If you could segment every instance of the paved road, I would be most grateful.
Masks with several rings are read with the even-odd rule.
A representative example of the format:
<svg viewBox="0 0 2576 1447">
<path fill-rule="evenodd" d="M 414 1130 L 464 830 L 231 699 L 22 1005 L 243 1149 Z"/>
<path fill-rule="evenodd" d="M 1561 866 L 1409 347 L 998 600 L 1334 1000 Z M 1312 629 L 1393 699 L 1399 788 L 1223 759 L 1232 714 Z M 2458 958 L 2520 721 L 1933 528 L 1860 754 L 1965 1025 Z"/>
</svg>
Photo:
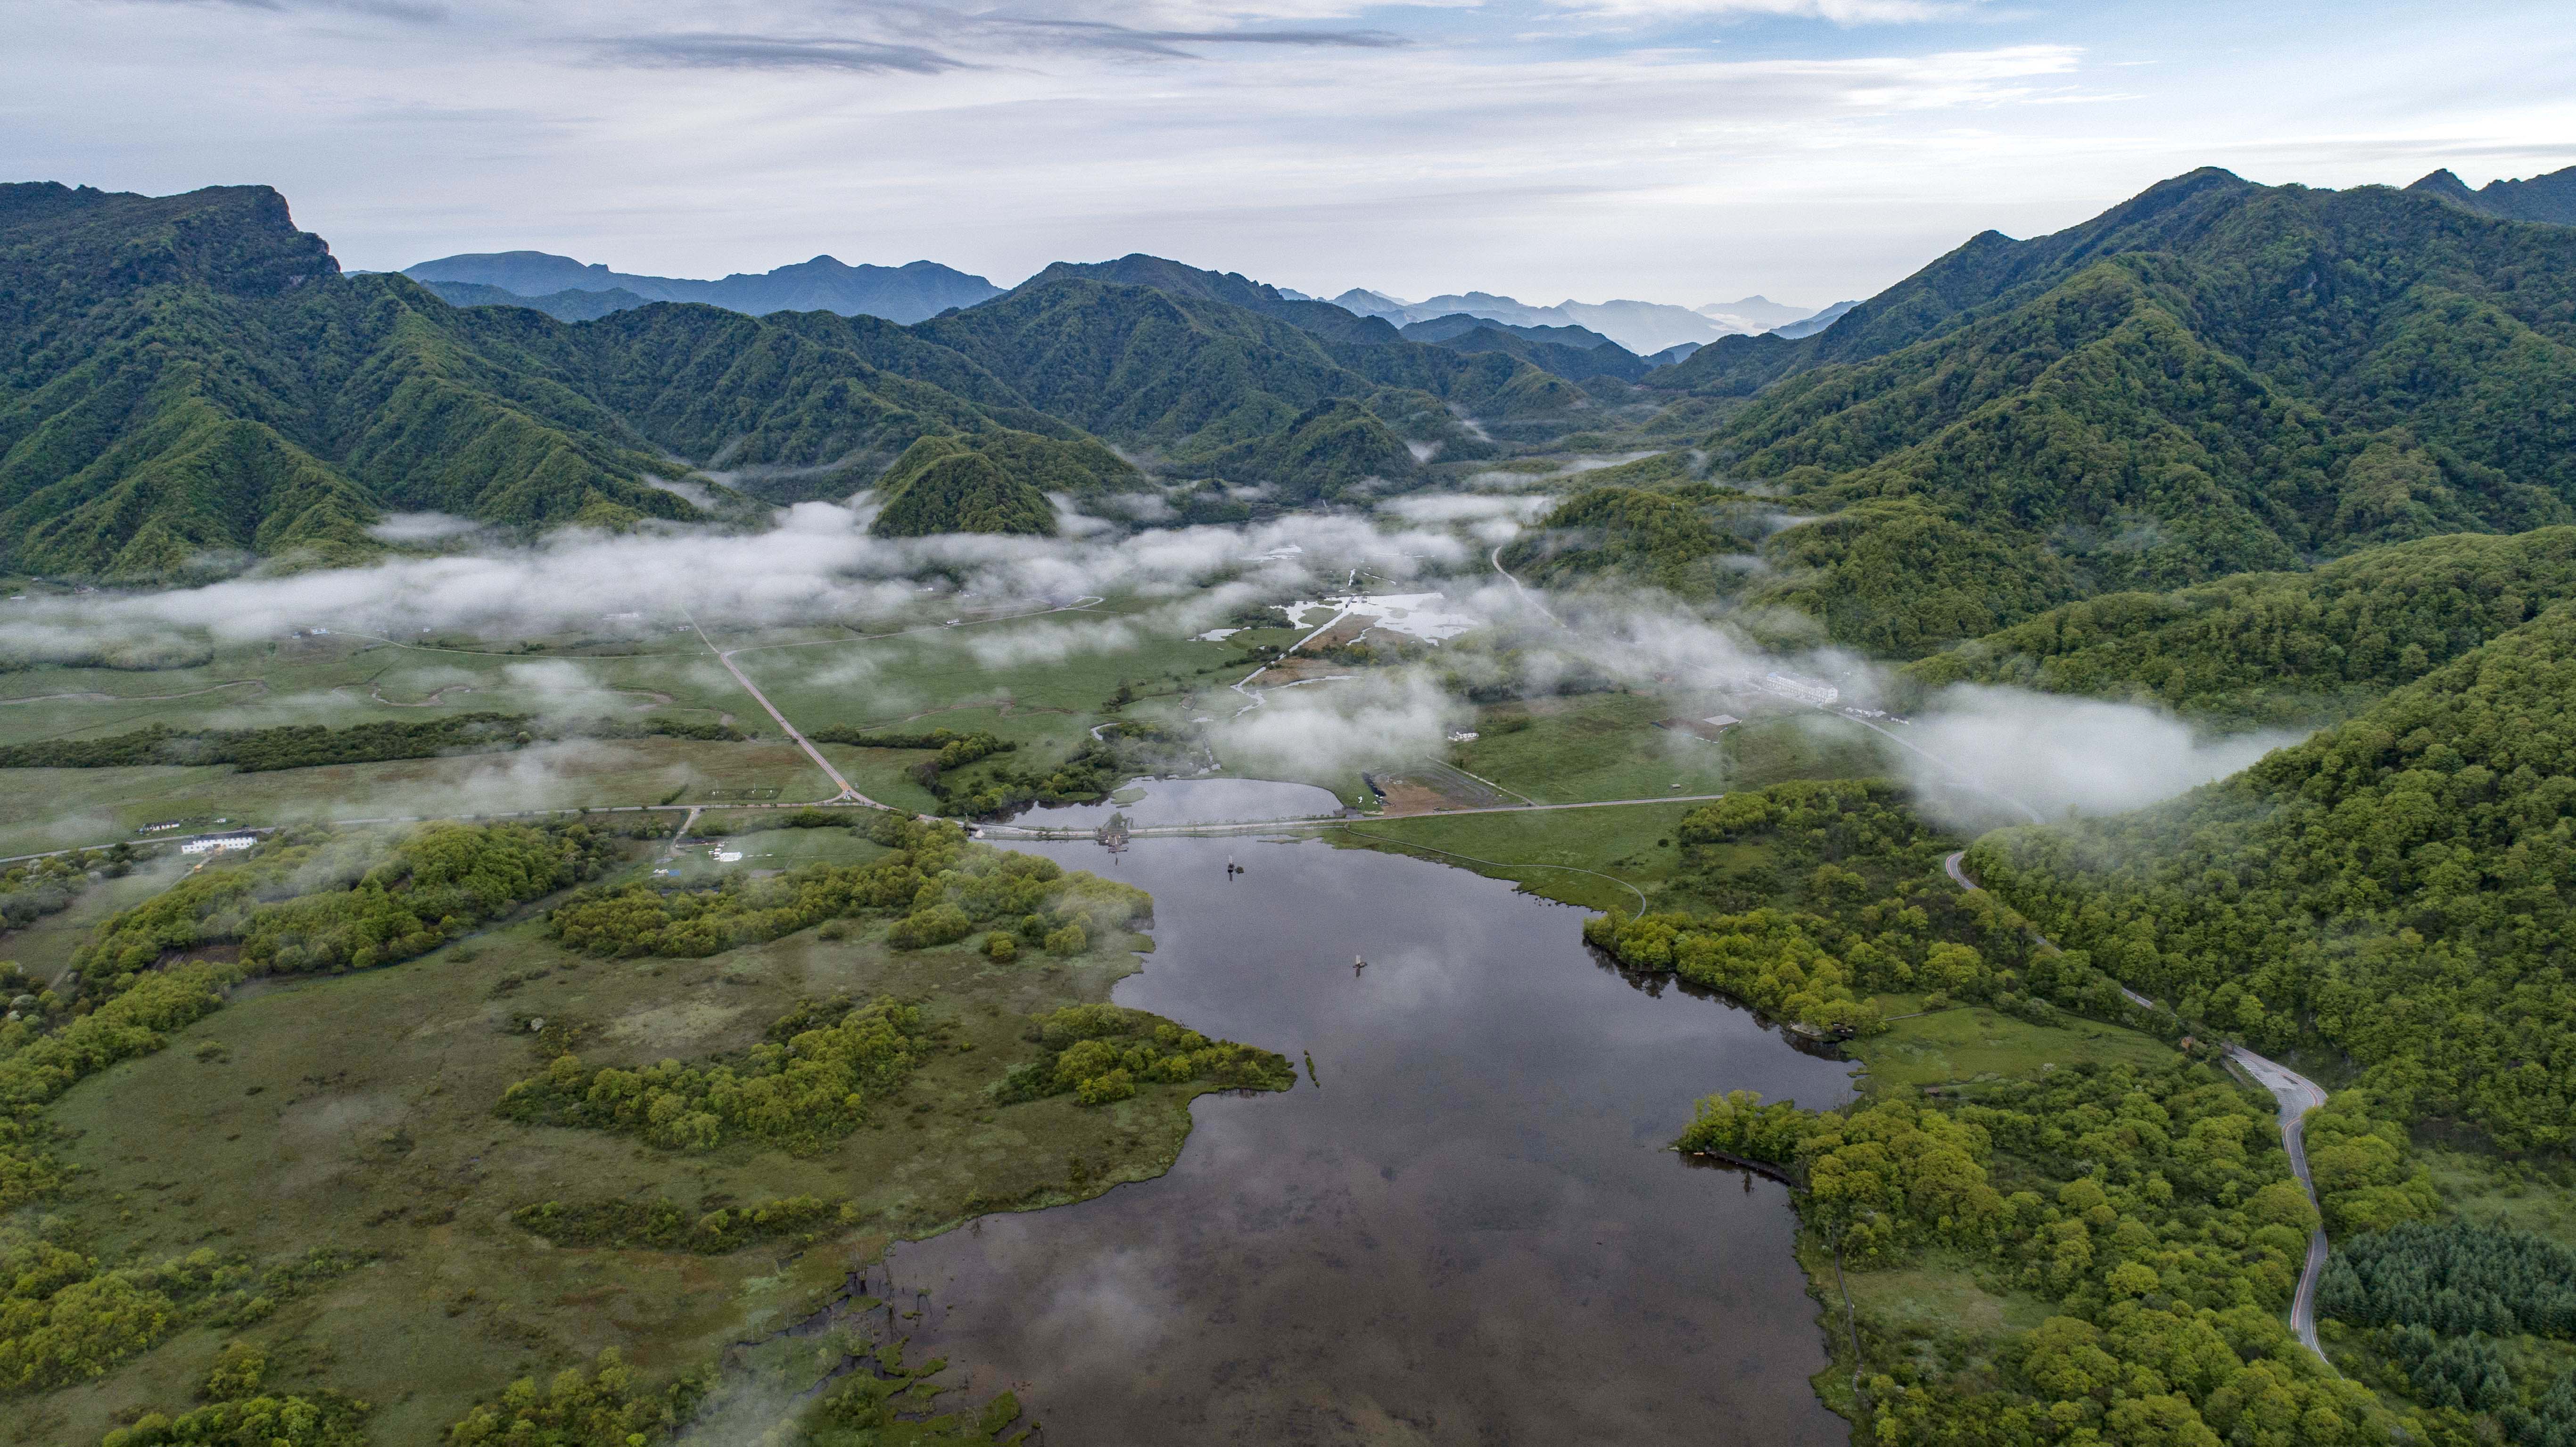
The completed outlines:
<svg viewBox="0 0 2576 1447">
<path fill-rule="evenodd" d="M 1522 600 L 1530 605 L 1562 629 L 1569 626 L 1555 615 L 1512 574 L 1501 565 L 1499 555 L 1502 547 L 1496 546 L 1489 557 L 1494 570 L 1508 581 Z"/>
<path fill-rule="evenodd" d="M 1954 851 L 1943 859 L 1945 870 L 1954 883 L 1964 890 L 1978 890 L 1982 888 L 1963 870 L 1964 851 Z M 2152 1009 L 2156 1006 L 2151 999 L 2123 985 L 2118 985 L 2121 995 L 2132 1004 L 2141 1008 Z M 2042 935 L 2037 937 L 2040 942 L 2054 947 L 2054 943 Z"/>
<path fill-rule="evenodd" d="M 2276 1098 L 2284 1150 L 2313 1208 L 2318 1205 L 2304 1149 L 2303 1115 L 2325 1103 L 2326 1092 L 2314 1082 L 2237 1044 L 2227 1046 L 2228 1057 Z M 2326 1360 L 2314 1326 L 2314 1295 L 2328 1257 L 2328 1241 L 2321 1227 L 2312 1232 L 2304 1267 L 2294 1294 L 2290 1317 L 2295 1335 L 2322 1361 Z M 1944 870 L 1964 890 L 1981 888 L 1963 869 L 1964 850 L 1946 856 Z M 2155 1008 L 2153 1001 L 2122 984 L 2121 995 L 2142 1008 Z"/>
<path fill-rule="evenodd" d="M 753 697 L 786 735 L 797 744 L 838 789 L 837 799 L 872 805 L 878 804 L 855 789 L 819 751 L 752 682 L 734 662 L 731 653 L 717 648 L 690 614 L 684 611 L 692 629 L 743 689 Z"/>
<path fill-rule="evenodd" d="M 2326 1093 L 2313 1082 L 2291 1070 L 2239 1046 L 2228 1047 L 2229 1056 L 2277 1099 L 2282 1139 L 2294 1172 L 2314 1207 L 2317 1202 L 2304 1149 L 2303 1118 L 2306 1113 L 2325 1104 Z M 2324 1361 L 2314 1322 L 2314 1295 L 2328 1256 L 2328 1239 L 2321 1228 L 2312 1232 L 2304 1268 L 2295 1292 L 2291 1310 L 2291 1324 L 2299 1340 Z"/>
</svg>

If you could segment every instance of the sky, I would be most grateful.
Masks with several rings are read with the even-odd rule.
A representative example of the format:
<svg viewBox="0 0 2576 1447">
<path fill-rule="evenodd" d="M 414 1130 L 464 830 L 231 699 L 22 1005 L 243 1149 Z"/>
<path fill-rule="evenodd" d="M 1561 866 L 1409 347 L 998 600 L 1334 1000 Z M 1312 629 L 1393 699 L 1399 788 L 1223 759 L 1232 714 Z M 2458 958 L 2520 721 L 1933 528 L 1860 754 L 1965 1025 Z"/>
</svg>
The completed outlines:
<svg viewBox="0 0 2576 1447">
<path fill-rule="evenodd" d="M 851 263 L 932 259 L 1011 284 L 1051 262 L 1151 252 L 1327 296 L 1360 285 L 1410 298 L 1480 288 L 1540 303 L 1625 297 L 1693 305 L 1757 294 L 1810 307 L 1873 293 L 1983 229 L 2028 237 L 2074 224 L 2165 177 L 2213 164 L 2265 183 L 2401 185 L 2446 164 L 2473 184 L 2576 165 L 2576 31 L 2565 3 L 2044 3 L 2038 0 L 1471 0 L 1395 6 L 1322 0 L 1064 0 L 1019 4 L 726 0 L 677 6 L 594 0 L 0 0 L 0 176 L 163 194 L 221 182 L 273 184 L 350 269 L 391 269 L 454 252 L 536 248 L 649 275 L 712 276 L 831 255 Z"/>
</svg>

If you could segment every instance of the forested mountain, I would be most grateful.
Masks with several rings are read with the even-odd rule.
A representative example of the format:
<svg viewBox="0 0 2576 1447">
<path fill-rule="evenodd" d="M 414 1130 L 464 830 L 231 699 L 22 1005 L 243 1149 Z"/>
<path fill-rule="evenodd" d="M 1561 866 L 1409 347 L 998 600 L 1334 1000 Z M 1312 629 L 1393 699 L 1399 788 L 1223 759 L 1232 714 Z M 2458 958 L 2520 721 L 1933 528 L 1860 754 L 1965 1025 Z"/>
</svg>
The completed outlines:
<svg viewBox="0 0 2576 1447">
<path fill-rule="evenodd" d="M 2497 179 L 2473 192 L 2448 169 L 2439 169 L 2414 183 L 2408 190 L 2427 194 L 2488 215 L 2509 219 L 2560 224 L 2576 224 L 2576 166 L 2528 179 Z"/>
<path fill-rule="evenodd" d="M 1323 334 L 1220 299 L 1064 277 L 918 327 L 822 309 L 765 316 L 662 301 L 568 325 L 525 305 L 452 306 L 402 275 L 342 276 L 322 239 L 296 230 L 276 192 L 249 186 L 157 199 L 34 183 L 0 189 L 0 545 L 11 567 L 139 580 L 278 551 L 348 562 L 378 549 L 366 530 L 386 510 L 429 510 L 528 528 L 698 517 L 699 509 L 659 483 L 700 471 L 772 502 L 849 495 L 926 437 L 969 439 L 945 478 L 1027 464 L 1022 488 L 1089 493 L 1133 474 L 1085 430 L 1218 476 L 1221 455 L 1248 480 L 1284 484 L 1291 502 L 1383 466 L 1402 476 L 1417 467 L 1409 442 L 1472 451 L 1476 435 L 1458 413 L 1570 421 L 1591 404 L 1577 388 L 1513 358 L 1402 342 L 1391 328 L 1316 302 L 1263 302 L 1311 321 L 1307 308 L 1343 318 Z M 957 514 L 1027 523 L 1029 491 Z M 1005 433 L 1070 450 L 992 439 Z M 1331 341 L 1356 326 L 1372 340 Z"/>
<path fill-rule="evenodd" d="M 1575 382 L 1602 375 L 1633 382 L 1651 370 L 1651 363 L 1600 334 L 1578 326 L 1516 326 L 1460 313 L 1406 325 L 1401 332 L 1406 340 L 1446 346 L 1463 351 L 1493 351 L 1520 358 L 1552 374 Z"/>
<path fill-rule="evenodd" d="M 1088 498 L 1141 485 L 1141 474 L 1093 438 L 1054 438 L 1011 429 L 997 429 L 967 436 L 927 435 L 915 442 L 877 481 L 876 499 L 881 509 L 871 528 L 879 536 L 922 536 L 946 531 L 1051 535 L 1058 529 L 1049 493 Z"/>
<path fill-rule="evenodd" d="M 560 321 L 582 321 L 651 304 L 649 299 L 619 288 L 603 291 L 572 289 L 536 295 L 524 295 L 496 286 L 470 282 L 428 281 L 422 285 L 452 306 L 517 306 L 537 310 Z"/>
<path fill-rule="evenodd" d="M 2026 622 L 1914 662 L 1900 672 L 1909 697 L 1956 682 L 1995 683 L 2156 703 L 2213 722 L 2290 724 L 2350 713 L 2525 622 L 2532 614 L 2576 595 L 2576 527 L 2560 526 L 2517 535 L 2449 535 L 2368 550 L 2308 571 L 2248 573 L 2165 593 L 2115 593 L 2059 607 Z"/>
<path fill-rule="evenodd" d="M 1818 521 L 1786 529 L 1762 545 L 1780 575 L 1756 591 L 1821 613 L 1837 638 L 1886 652 L 1917 653 L 2094 593 L 2179 587 L 2237 572 L 2289 569 L 2372 545 L 2458 531 L 2514 531 L 2576 520 L 2576 229 L 2494 221 L 2422 195 L 2372 187 L 2343 193 L 2257 186 L 2205 170 L 2159 186 L 2083 227 L 2026 243 L 1983 235 L 1808 339 L 1725 340 L 1647 378 L 1647 385 L 1760 392 L 1704 444 L 1715 476 L 1745 483 Z"/>
<path fill-rule="evenodd" d="M 920 321 L 952 307 L 971 306 L 1003 293 L 985 278 L 924 260 L 897 267 L 847 265 L 828 255 L 761 273 L 737 273 L 712 281 L 629 274 L 562 256 L 531 251 L 449 256 L 405 268 L 404 274 L 427 284 L 461 283 L 486 286 L 523 297 L 544 298 L 567 292 L 626 293 L 648 301 L 696 302 L 756 315 L 785 311 L 819 311 L 874 316 L 903 323 Z M 585 319 L 554 308 L 542 308 L 564 320 Z"/>
<path fill-rule="evenodd" d="M 2576 996 L 2566 978 L 2576 913 L 2576 603 L 2562 603 L 2397 691 L 2358 717 L 2169 804 L 2118 819 L 1999 831 L 1970 849 L 1970 868 L 1986 887 L 2111 975 L 2267 1050 L 2313 1045 L 2349 1057 L 2402 1116 L 2451 1115 L 2473 1122 L 2509 1151 L 2563 1151 L 2576 1142 Z"/>
<path fill-rule="evenodd" d="M 529 524 L 692 516 L 694 507 L 644 480 L 667 466 L 595 404 L 565 390 L 534 357 L 461 345 L 451 319 L 534 314 L 455 311 L 401 279 L 343 278 L 320 238 L 294 230 L 281 197 L 263 187 L 221 188 L 162 199 L 29 184 L 0 188 L 0 533 L 16 566 L 128 576 L 166 574 L 205 554 L 312 549 L 327 557 L 353 557 L 372 546 L 362 530 L 381 507 L 432 509 Z"/>
<path fill-rule="evenodd" d="M 1579 326 L 1529 326 L 1504 323 L 1466 313 L 1454 313 L 1405 325 L 1399 332 L 1404 340 L 1431 343 L 1443 343 L 1476 330 L 1492 330 L 1533 341 L 1586 350 L 1618 346 L 1605 335 Z"/>
<path fill-rule="evenodd" d="M 914 332 L 986 367 L 1035 406 L 1100 435 L 1153 447 L 1179 468 L 1226 470 L 1224 459 L 1254 467 L 1257 480 L 1288 482 L 1309 496 L 1347 473 L 1355 439 L 1368 458 L 1404 476 L 1415 466 L 1404 441 L 1450 441 L 1458 428 L 1449 408 L 1495 418 L 1560 417 L 1590 407 L 1580 389 L 1505 355 L 1466 352 L 1393 340 L 1335 344 L 1286 320 L 1173 290 L 1113 284 L 1065 276 L 974 309 L 925 322 Z M 1299 469 L 1282 461 L 1318 451 L 1330 464 Z M 1331 443 L 1311 435 L 1327 415 Z"/>
<path fill-rule="evenodd" d="M 1358 315 L 1336 304 L 1288 294 L 1235 273 L 1220 273 L 1187 266 L 1175 261 L 1139 253 L 1103 263 L 1053 263 L 1014 290 L 1014 294 L 1038 290 L 1069 280 L 1102 282 L 1120 286 L 1146 288 L 1192 300 L 1216 302 L 1273 317 L 1334 342 L 1382 343 L 1398 340 L 1397 328 L 1377 318 Z"/>
</svg>

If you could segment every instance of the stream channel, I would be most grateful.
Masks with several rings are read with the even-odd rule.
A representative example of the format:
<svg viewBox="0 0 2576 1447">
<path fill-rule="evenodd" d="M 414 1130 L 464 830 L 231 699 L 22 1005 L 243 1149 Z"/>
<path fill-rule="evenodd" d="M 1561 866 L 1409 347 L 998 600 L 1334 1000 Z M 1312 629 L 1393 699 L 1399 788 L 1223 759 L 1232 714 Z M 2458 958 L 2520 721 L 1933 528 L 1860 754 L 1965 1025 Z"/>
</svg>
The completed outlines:
<svg viewBox="0 0 2576 1447">
<path fill-rule="evenodd" d="M 1014 1387 L 1050 1447 L 1217 1443 L 1316 1444 L 1845 1443 L 1848 1429 L 1818 1404 L 1806 1379 L 1825 1365 L 1823 1329 L 1791 1252 L 1794 1221 L 1784 1187 L 1745 1172 L 1693 1163 L 1667 1150 L 1703 1094 L 1742 1087 L 1821 1108 L 1850 1097 L 1849 1064 L 1805 1054 L 1746 1010 L 1659 978 L 1625 976 L 1581 943 L 1582 912 L 1453 867 L 1315 841 L 1148 838 L 1115 855 L 1093 843 L 1011 844 L 1151 891 L 1157 946 L 1114 998 L 1213 1035 L 1271 1047 L 1302 1063 L 1292 1092 L 1198 1099 L 1192 1134 L 1170 1173 L 1073 1206 L 995 1217 L 894 1251 L 870 1289 L 922 1299 L 912 1359 L 945 1356 L 972 1397 Z"/>
</svg>

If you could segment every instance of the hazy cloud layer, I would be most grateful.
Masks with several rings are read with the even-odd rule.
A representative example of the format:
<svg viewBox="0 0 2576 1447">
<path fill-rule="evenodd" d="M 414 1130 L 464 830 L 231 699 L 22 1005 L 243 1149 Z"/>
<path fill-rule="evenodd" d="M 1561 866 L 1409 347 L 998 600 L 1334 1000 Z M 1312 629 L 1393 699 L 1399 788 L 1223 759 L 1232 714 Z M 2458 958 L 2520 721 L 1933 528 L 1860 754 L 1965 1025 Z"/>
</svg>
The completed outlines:
<svg viewBox="0 0 2576 1447">
<path fill-rule="evenodd" d="M 1369 672 L 1349 680 L 1264 690 L 1262 706 L 1237 715 L 1215 727 L 1216 748 L 1231 769 L 1256 775 L 1300 779 L 1345 775 L 1354 770 L 1440 756 L 1446 732 L 1472 718 L 1472 708 L 1417 672 Z"/>
<path fill-rule="evenodd" d="M 465 629 L 491 636 L 635 626 L 665 629 L 686 617 L 711 627 L 887 618 L 923 602 L 922 576 L 949 577 L 977 605 L 1056 602 L 1107 594 L 1173 597 L 1180 610 L 1158 624 L 1175 627 L 1237 602 L 1236 593 L 1203 594 L 1207 584 L 1237 576 L 1272 591 L 1338 585 L 1355 566 L 1396 581 L 1456 566 L 1474 557 L 1469 545 L 1446 529 L 1378 527 L 1356 516 L 1296 515 L 1249 527 L 1193 527 L 1087 539 L 1037 539 L 958 535 L 888 541 L 865 534 L 867 511 L 811 502 L 781 511 L 770 530 L 731 535 L 681 529 L 613 537 L 568 530 L 531 546 L 276 577 L 248 577 L 162 593 L 33 599 L 0 618 L 0 651 L 41 660 L 76 658 L 105 647 L 186 649 L 191 635 L 235 642 L 317 626 L 407 638 L 426 630 Z"/>
<path fill-rule="evenodd" d="M 716 276 L 830 253 L 855 262 L 936 258 L 1009 283 L 1052 261 L 1153 251 L 1326 295 L 1359 284 L 1417 296 L 1482 287 L 1536 298 L 1634 296 L 1694 305 L 1751 291 L 1812 305 L 1872 292 L 1981 230 L 2052 231 L 2197 164 L 2225 164 L 2264 181 L 2400 183 L 2452 163 L 2473 183 L 2576 161 L 2576 38 L 2560 5 L 2500 2 L 2445 10 L 2365 0 L 2323 27 L 2298 7 L 1954 4 L 1933 0 L 1495 0 L 1384 6 L 1348 0 L 1076 0 L 1021 8 L 847 0 L 723 0 L 681 11 L 620 0 L 99 3 L 17 6 L 0 68 L 14 174 L 164 193 L 221 181 L 277 184 L 350 265 L 389 269 L 445 253 L 534 247 L 657 274 Z"/>
</svg>

